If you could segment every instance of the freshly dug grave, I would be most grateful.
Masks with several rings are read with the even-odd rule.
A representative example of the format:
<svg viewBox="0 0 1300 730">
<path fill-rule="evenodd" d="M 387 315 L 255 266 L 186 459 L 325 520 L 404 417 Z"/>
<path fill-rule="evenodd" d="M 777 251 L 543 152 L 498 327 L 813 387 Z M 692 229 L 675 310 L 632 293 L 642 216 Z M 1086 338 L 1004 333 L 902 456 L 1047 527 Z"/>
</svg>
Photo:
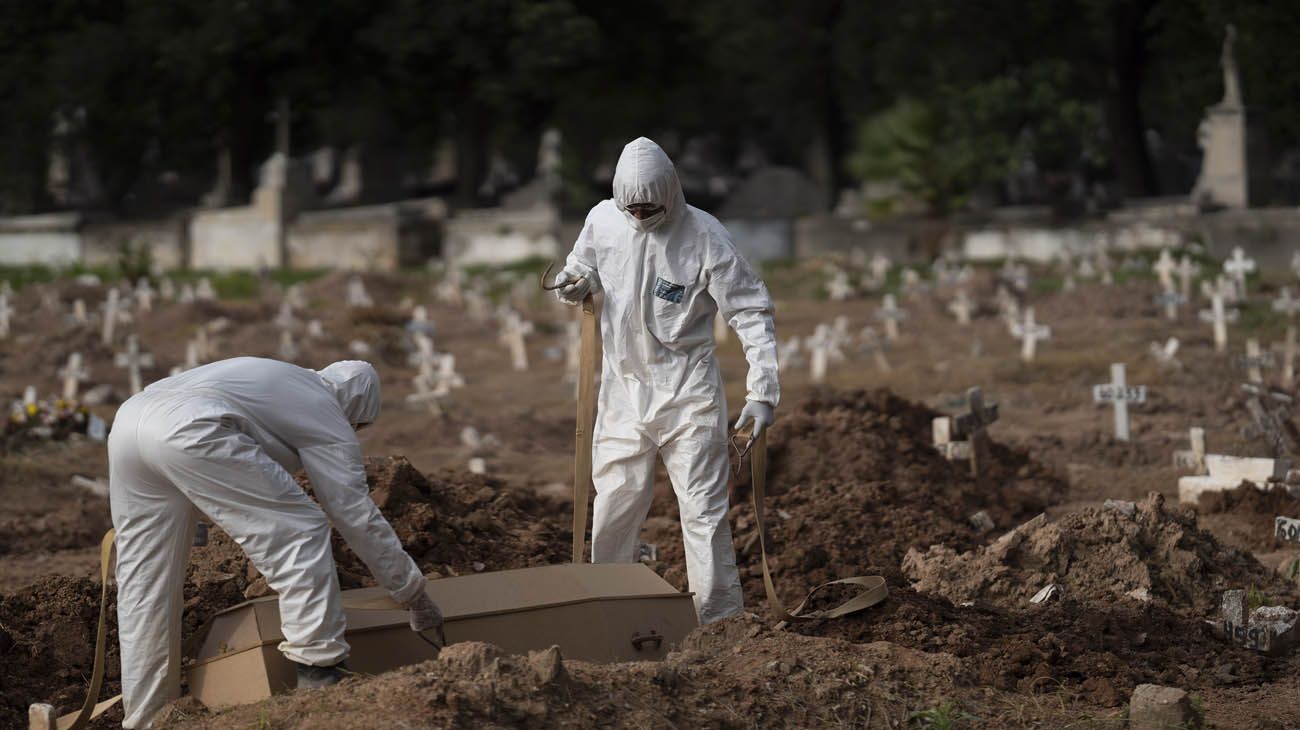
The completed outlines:
<svg viewBox="0 0 1300 730">
<path fill-rule="evenodd" d="M 1057 584 L 1062 592 L 1076 600 L 1105 602 L 1150 601 L 1189 618 L 1206 618 L 1214 612 L 1223 589 L 1256 587 L 1274 602 L 1295 600 L 1295 590 L 1247 553 L 1222 544 L 1213 535 L 1198 528 L 1194 511 L 1165 508 L 1163 496 L 1155 492 L 1135 507 L 1132 516 L 1117 508 L 1092 508 L 1070 513 L 1051 523 L 1040 515 L 1012 530 L 987 547 L 960 553 L 947 545 L 909 551 L 902 567 L 915 590 L 943 596 L 954 602 L 989 602 L 1009 608 L 1023 607 L 1033 595 L 1048 584 Z"/>
<path fill-rule="evenodd" d="M 950 656 L 926 654 L 886 644 L 862 646 L 771 631 L 764 622 L 749 614 L 696 630 L 666 661 L 604 665 L 564 660 L 556 653 L 534 652 L 527 656 L 508 656 L 492 645 L 469 641 L 447 648 L 438 659 L 369 678 L 353 679 L 323 691 L 299 692 L 212 715 L 184 699 L 172 707 L 156 728 L 298 727 L 331 728 L 476 727 L 863 727 L 873 724 L 902 727 L 910 711 L 947 700 L 956 661 Z"/>
</svg>

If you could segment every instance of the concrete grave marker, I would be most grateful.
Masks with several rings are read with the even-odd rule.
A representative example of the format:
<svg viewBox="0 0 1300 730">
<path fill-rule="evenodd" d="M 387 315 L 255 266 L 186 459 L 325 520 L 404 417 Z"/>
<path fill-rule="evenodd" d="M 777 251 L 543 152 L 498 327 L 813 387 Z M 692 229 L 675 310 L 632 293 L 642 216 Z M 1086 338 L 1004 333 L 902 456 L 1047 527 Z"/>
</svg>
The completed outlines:
<svg viewBox="0 0 1300 730">
<path fill-rule="evenodd" d="M 1036 323 L 1034 307 L 1027 307 L 1023 321 L 1014 323 L 1012 327 L 1012 334 L 1022 341 L 1021 356 L 1022 361 L 1029 363 L 1034 361 L 1036 354 L 1036 345 L 1038 340 L 1050 339 L 1051 335 L 1050 327 Z"/>
<path fill-rule="evenodd" d="M 953 300 L 948 304 L 948 309 L 956 318 L 959 325 L 965 326 L 970 324 L 971 316 L 974 306 L 965 289 L 960 289 Z"/>
<path fill-rule="evenodd" d="M 116 288 L 108 289 L 106 302 L 103 306 L 104 311 L 102 320 L 101 339 L 102 344 L 108 346 L 112 345 L 115 326 L 119 317 L 120 293 Z"/>
<path fill-rule="evenodd" d="M 887 293 L 883 298 L 882 307 L 875 312 L 875 317 L 883 321 L 886 338 L 891 341 L 895 341 L 899 338 L 898 322 L 907 318 L 907 311 L 898 308 L 895 296 Z"/>
<path fill-rule="evenodd" d="M 1181 295 L 1185 301 L 1190 301 L 1192 280 L 1195 275 L 1199 273 L 1200 267 L 1193 262 L 1190 256 L 1184 255 L 1180 259 L 1177 271 L 1179 278 L 1179 290 Z"/>
<path fill-rule="evenodd" d="M 80 384 L 89 380 L 89 370 L 84 367 L 82 354 L 78 352 L 74 352 L 69 355 L 67 363 L 58 373 L 63 380 L 62 397 L 64 401 L 76 401 Z"/>
<path fill-rule="evenodd" d="M 1168 248 L 1162 248 L 1158 259 L 1152 266 L 1163 289 L 1167 291 L 1172 289 L 1174 284 L 1173 279 L 1173 275 L 1176 269 L 1176 265 Z"/>
<path fill-rule="evenodd" d="M 985 404 L 981 388 L 973 387 L 968 389 L 966 397 L 968 408 L 967 413 L 952 417 L 953 433 L 957 436 L 965 436 L 970 443 L 970 466 L 972 476 L 978 476 L 987 465 L 991 457 L 987 428 L 999 419 L 998 404 Z"/>
<path fill-rule="evenodd" d="M 141 373 L 141 367 L 154 367 L 154 359 L 151 353 L 140 351 L 138 338 L 135 334 L 127 335 L 127 351 L 115 354 L 115 363 L 118 368 L 127 368 L 130 382 L 130 396 L 138 393 L 143 389 Z"/>
<path fill-rule="evenodd" d="M 1213 327 L 1214 342 L 1216 352 L 1223 352 L 1227 345 L 1227 324 L 1238 320 L 1239 314 L 1236 309 L 1225 309 L 1224 294 L 1216 289 L 1211 296 L 1212 306 L 1210 310 L 1201 310 L 1198 315 L 1203 322 L 1211 323 Z"/>
<path fill-rule="evenodd" d="M 1291 542 L 1300 542 L 1300 520 L 1278 515 L 1275 519 L 1274 534 L 1278 539 Z"/>
<path fill-rule="evenodd" d="M 1130 440 L 1128 409 L 1128 403 L 1145 403 L 1147 392 L 1146 386 L 1129 386 L 1126 382 L 1125 366 L 1121 363 L 1112 363 L 1111 368 L 1111 383 L 1093 385 L 1093 402 L 1113 405 L 1114 411 L 1115 436 L 1117 440 L 1126 442 Z"/>
<path fill-rule="evenodd" d="M 1224 638 L 1230 643 L 1270 655 L 1278 655 L 1291 651 L 1300 635 L 1296 628 L 1300 615 L 1295 610 L 1282 606 L 1260 606 L 1249 612 L 1247 617 L 1248 604 L 1246 591 L 1241 589 L 1225 591 L 1221 600 L 1222 629 Z"/>
<path fill-rule="evenodd" d="M 842 354 L 839 350 L 829 325 L 819 324 L 815 329 L 813 336 L 804 339 L 804 345 L 810 355 L 811 367 L 810 379 L 814 383 L 821 384 L 825 379 L 828 363 L 832 356 L 837 356 L 837 359 L 842 358 Z"/>
<path fill-rule="evenodd" d="M 529 367 L 525 338 L 534 332 L 534 327 L 532 323 L 520 317 L 518 313 L 511 311 L 505 314 L 503 318 L 500 340 L 510 351 L 513 369 L 517 371 L 527 371 Z"/>
</svg>

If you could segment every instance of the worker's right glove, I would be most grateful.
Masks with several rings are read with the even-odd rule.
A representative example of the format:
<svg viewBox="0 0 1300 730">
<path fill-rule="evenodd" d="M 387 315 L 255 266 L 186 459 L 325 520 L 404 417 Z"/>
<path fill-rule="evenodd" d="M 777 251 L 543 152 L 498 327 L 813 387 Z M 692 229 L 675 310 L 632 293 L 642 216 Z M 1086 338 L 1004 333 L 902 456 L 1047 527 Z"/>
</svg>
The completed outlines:
<svg viewBox="0 0 1300 730">
<path fill-rule="evenodd" d="M 584 275 L 565 270 L 560 275 L 563 284 L 556 291 L 557 298 L 565 304 L 574 305 L 579 305 L 592 290 L 592 274 Z"/>
<path fill-rule="evenodd" d="M 421 590 L 406 606 L 409 612 L 409 625 L 412 630 L 420 633 L 431 630 L 436 630 L 442 645 L 446 644 L 442 629 L 444 621 L 443 616 L 439 608 L 425 591 Z"/>
<path fill-rule="evenodd" d="M 769 404 L 759 401 L 748 400 L 742 410 L 735 427 L 737 431 L 743 428 L 747 422 L 753 421 L 751 438 L 755 439 L 774 421 L 774 409 Z"/>
</svg>

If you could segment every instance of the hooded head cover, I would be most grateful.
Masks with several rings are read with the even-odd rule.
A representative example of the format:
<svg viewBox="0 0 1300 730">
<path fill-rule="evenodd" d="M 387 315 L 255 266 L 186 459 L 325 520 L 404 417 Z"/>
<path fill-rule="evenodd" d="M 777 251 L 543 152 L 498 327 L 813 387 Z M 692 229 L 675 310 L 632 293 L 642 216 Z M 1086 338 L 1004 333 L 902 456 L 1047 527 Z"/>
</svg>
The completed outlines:
<svg viewBox="0 0 1300 730">
<path fill-rule="evenodd" d="M 379 415 L 381 403 L 381 393 L 379 376 L 373 366 L 363 361 L 348 360 L 333 363 L 317 373 L 326 386 L 333 392 L 349 423 L 355 425 L 373 423 Z"/>
<path fill-rule="evenodd" d="M 673 164 L 664 151 L 654 142 L 644 137 L 639 137 L 625 146 L 617 164 L 613 181 L 613 201 L 633 227 L 642 231 L 653 231 L 681 217 L 685 204 L 683 193 Z M 644 219 L 637 219 L 626 211 L 627 206 L 635 203 L 650 203 L 665 208 L 662 212 Z"/>
</svg>

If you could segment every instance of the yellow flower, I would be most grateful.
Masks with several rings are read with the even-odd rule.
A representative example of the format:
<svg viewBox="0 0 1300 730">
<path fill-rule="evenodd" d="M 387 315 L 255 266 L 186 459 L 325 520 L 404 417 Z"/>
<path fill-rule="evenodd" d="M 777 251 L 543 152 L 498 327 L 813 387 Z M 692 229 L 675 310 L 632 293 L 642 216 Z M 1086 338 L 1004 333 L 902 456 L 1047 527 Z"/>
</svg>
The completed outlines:
<svg viewBox="0 0 1300 730">
<path fill-rule="evenodd" d="M 39 408 L 37 404 L 33 403 L 28 403 L 25 407 L 26 412 L 30 416 L 35 416 L 39 412 Z"/>
</svg>

